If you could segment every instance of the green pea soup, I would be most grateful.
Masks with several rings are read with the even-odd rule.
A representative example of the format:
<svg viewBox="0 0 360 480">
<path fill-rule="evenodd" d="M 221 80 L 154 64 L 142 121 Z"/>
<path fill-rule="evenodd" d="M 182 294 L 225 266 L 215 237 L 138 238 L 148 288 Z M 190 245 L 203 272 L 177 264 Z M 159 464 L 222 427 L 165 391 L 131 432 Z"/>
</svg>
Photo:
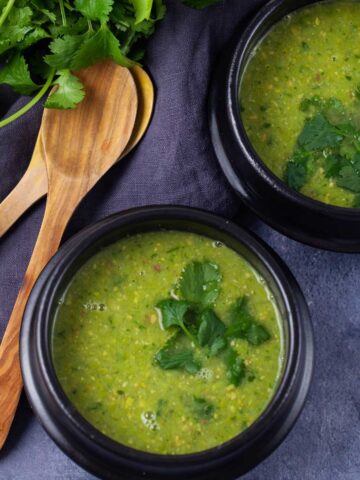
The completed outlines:
<svg viewBox="0 0 360 480">
<path fill-rule="evenodd" d="M 104 248 L 88 260 L 75 275 L 64 294 L 57 309 L 52 341 L 53 361 L 58 379 L 65 393 L 82 416 L 105 435 L 125 445 L 144 451 L 163 454 L 183 454 L 201 451 L 217 446 L 231 439 L 250 426 L 265 410 L 276 390 L 282 371 L 284 356 L 282 320 L 271 292 L 264 280 L 245 259 L 222 243 L 200 235 L 177 231 L 146 232 L 122 239 Z"/>
<path fill-rule="evenodd" d="M 336 0 L 316 3 L 295 11 L 278 22 L 258 44 L 248 62 L 240 87 L 241 116 L 248 136 L 256 152 L 273 173 L 304 195 L 328 204 L 344 207 L 360 207 L 360 18 L 360 1 Z"/>
</svg>

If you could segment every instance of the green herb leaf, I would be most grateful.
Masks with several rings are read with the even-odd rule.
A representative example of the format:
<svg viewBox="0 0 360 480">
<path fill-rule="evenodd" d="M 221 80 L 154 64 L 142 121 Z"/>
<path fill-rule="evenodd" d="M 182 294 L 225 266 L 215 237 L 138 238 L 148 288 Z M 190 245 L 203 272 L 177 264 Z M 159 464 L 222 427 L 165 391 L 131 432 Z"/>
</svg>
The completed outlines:
<svg viewBox="0 0 360 480">
<path fill-rule="evenodd" d="M 314 97 L 303 100 L 300 106 L 301 111 L 318 111 L 314 117 L 307 120 L 298 140 L 293 156 L 288 162 L 285 174 L 285 180 L 294 190 L 300 190 L 308 180 L 309 176 L 316 171 L 323 165 L 325 177 L 336 179 L 337 185 L 355 193 L 359 193 L 360 163 L 360 133 L 355 116 L 346 111 L 342 102 L 335 98 L 323 99 L 315 95 Z"/>
<path fill-rule="evenodd" d="M 77 104 L 81 102 L 85 95 L 84 89 L 82 84 L 80 80 L 75 76 L 71 74 L 69 70 L 63 70 L 59 72 L 59 76 L 54 83 L 58 85 L 58 89 L 52 94 L 48 98 L 45 104 L 45 107 L 48 108 L 69 109 L 74 108 Z"/>
<path fill-rule="evenodd" d="M 47 31 L 40 27 L 35 27 L 35 28 L 28 32 L 24 37 L 22 41 L 17 43 L 17 48 L 20 52 L 20 50 L 25 50 L 31 46 L 37 43 L 41 40 L 51 37 L 49 33 Z"/>
<path fill-rule="evenodd" d="M 80 46 L 78 51 L 73 58 L 71 67 L 75 70 L 81 69 L 89 66 L 97 62 L 102 59 L 112 59 L 117 63 L 125 67 L 132 67 L 134 62 L 130 60 L 122 53 L 118 39 L 117 39 L 106 25 L 102 25 L 98 31 L 92 36 L 87 38 Z"/>
<path fill-rule="evenodd" d="M 327 178 L 338 176 L 341 169 L 344 165 L 344 160 L 341 156 L 337 155 L 330 155 L 325 158 L 324 169 L 324 173 Z"/>
<path fill-rule="evenodd" d="M 198 332 L 198 342 L 201 347 L 207 346 L 212 348 L 216 341 L 224 336 L 226 328 L 224 323 L 218 318 L 214 311 L 210 309 L 206 309 L 201 313 L 200 318 L 200 324 Z M 218 342 L 212 351 L 214 352 L 218 350 L 220 344 Z"/>
<path fill-rule="evenodd" d="M 300 110 L 303 112 L 307 112 L 310 110 L 314 110 L 318 111 L 322 108 L 324 104 L 323 100 L 318 96 L 316 95 L 309 98 L 305 98 L 301 101 L 300 106 Z"/>
<path fill-rule="evenodd" d="M 133 5 L 134 5 L 136 20 L 136 24 L 138 24 L 144 20 L 148 20 L 150 17 L 153 4 L 153 0 L 132 0 Z"/>
<path fill-rule="evenodd" d="M 238 299 L 231 308 L 229 314 L 231 324 L 227 329 L 226 333 L 228 337 L 239 338 L 244 338 L 253 321 L 253 317 L 249 311 L 248 304 L 248 300 L 245 296 Z"/>
<path fill-rule="evenodd" d="M 357 147 L 354 143 L 354 139 L 349 138 L 345 138 L 339 146 L 338 150 L 338 154 L 346 160 L 352 161 L 351 160 L 356 152 L 357 151 Z"/>
<path fill-rule="evenodd" d="M 342 124 L 346 119 L 346 114 L 344 106 L 342 102 L 336 98 L 332 97 L 324 101 L 323 108 L 323 113 L 324 115 L 331 125 L 336 126 Z"/>
<path fill-rule="evenodd" d="M 240 385 L 246 377 L 246 367 L 244 362 L 241 358 L 233 348 L 229 347 L 226 352 L 224 357 L 227 370 L 227 377 L 230 383 L 236 386 Z"/>
<path fill-rule="evenodd" d="M 23 56 L 17 53 L 0 71 L 0 83 L 8 84 L 18 93 L 25 95 L 31 94 L 34 90 L 38 89 L 38 85 L 35 84 L 32 80 L 29 72 L 28 67 Z"/>
<path fill-rule="evenodd" d="M 315 117 L 306 122 L 305 126 L 298 139 L 298 142 L 300 146 L 308 150 L 323 149 L 338 144 L 344 138 L 338 132 L 338 130 L 331 125 L 324 116 L 323 114 L 317 114 Z"/>
<path fill-rule="evenodd" d="M 84 35 L 65 35 L 62 37 L 57 38 L 50 43 L 49 47 L 52 53 L 52 54 L 45 56 L 45 60 L 47 64 L 54 68 L 59 69 L 67 69 L 71 68 L 75 54 L 77 53 L 82 43 L 88 38 L 89 38 L 88 33 Z"/>
<path fill-rule="evenodd" d="M 292 188 L 298 191 L 304 186 L 307 180 L 307 170 L 305 165 L 297 163 L 290 161 L 287 165 L 285 179 L 290 188 Z"/>
<path fill-rule="evenodd" d="M 209 356 L 211 357 L 216 356 L 226 348 L 228 344 L 227 339 L 224 337 L 217 337 L 211 345 L 209 351 Z"/>
<path fill-rule="evenodd" d="M 340 170 L 339 175 L 337 182 L 338 186 L 345 188 L 355 193 L 360 193 L 360 176 L 353 166 L 345 166 Z"/>
<path fill-rule="evenodd" d="M 113 0 L 75 0 L 75 8 L 83 14 L 87 19 L 95 21 L 106 22 L 112 9 L 113 4 Z"/>
<path fill-rule="evenodd" d="M 165 17 L 166 11 L 167 10 L 165 5 L 163 2 L 163 0 L 155 0 L 155 17 L 156 21 L 163 19 Z"/>
<path fill-rule="evenodd" d="M 32 0 L 31 5 L 37 10 L 43 14 L 43 18 L 42 19 L 39 15 L 36 22 L 41 23 L 46 23 L 48 19 L 52 24 L 56 24 L 57 16 L 55 12 L 49 10 L 49 9 L 45 8 L 46 2 L 44 2 L 40 0 Z"/>
<path fill-rule="evenodd" d="M 200 305 L 204 308 L 212 305 L 216 300 L 219 294 L 219 286 L 222 276 L 217 265 L 209 262 L 194 262 L 186 266 L 180 281 L 180 292 L 183 298 L 188 301 Z"/>
<path fill-rule="evenodd" d="M 186 301 L 177 300 L 173 299 L 166 299 L 158 302 L 157 307 L 161 310 L 162 316 L 162 324 L 165 330 L 175 325 L 178 326 L 182 326 L 184 323 L 184 319 L 185 315 L 190 309 L 192 304 Z"/>
<path fill-rule="evenodd" d="M 188 313 L 192 306 L 190 302 L 172 299 L 167 299 L 159 302 L 156 306 L 160 311 L 162 316 L 161 320 L 163 325 L 164 329 L 168 329 L 172 326 L 177 326 L 181 328 L 184 332 L 192 341 L 196 342 L 196 340 L 192 333 L 190 332 L 185 323 L 186 319 L 185 318 L 186 314 Z"/>
<path fill-rule="evenodd" d="M 247 340 L 251 345 L 258 346 L 271 338 L 270 334 L 265 327 L 263 327 L 260 323 L 256 321 L 250 311 L 247 297 L 242 297 L 237 300 L 230 310 L 230 319 L 231 323 L 226 332 L 227 337 L 234 338 L 241 338 Z"/>
<path fill-rule="evenodd" d="M 246 334 L 246 340 L 252 345 L 257 346 L 262 344 L 270 339 L 270 335 L 266 328 L 260 324 L 255 322 L 250 325 L 250 326 Z"/>
<path fill-rule="evenodd" d="M 194 355 L 191 350 L 187 350 L 177 351 L 166 349 L 162 349 L 156 353 L 154 359 L 156 364 L 158 364 L 162 369 L 167 370 L 177 369 L 180 370 L 186 370 L 188 373 L 193 374 L 197 373 L 201 369 L 201 365 L 194 359 Z"/>
<path fill-rule="evenodd" d="M 214 404 L 205 398 L 194 396 L 192 400 L 192 409 L 193 413 L 198 420 L 210 420 L 214 417 L 215 408 Z"/>
</svg>

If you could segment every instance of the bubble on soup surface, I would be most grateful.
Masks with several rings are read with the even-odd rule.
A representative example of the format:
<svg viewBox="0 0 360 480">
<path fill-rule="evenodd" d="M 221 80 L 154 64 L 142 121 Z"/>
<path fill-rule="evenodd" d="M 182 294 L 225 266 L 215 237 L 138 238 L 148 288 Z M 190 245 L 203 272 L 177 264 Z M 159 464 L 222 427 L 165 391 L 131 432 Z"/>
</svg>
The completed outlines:
<svg viewBox="0 0 360 480">
<path fill-rule="evenodd" d="M 150 411 L 146 411 L 141 413 L 141 420 L 145 427 L 153 431 L 159 430 L 159 425 L 157 421 L 156 422 L 157 417 L 155 412 Z"/>
<path fill-rule="evenodd" d="M 195 375 L 199 378 L 204 380 L 211 381 L 213 377 L 213 372 L 211 369 L 205 368 L 201 368 L 197 374 Z"/>
<path fill-rule="evenodd" d="M 220 248 L 224 245 L 223 244 L 221 241 L 213 241 L 212 244 L 213 247 L 216 248 Z"/>
</svg>

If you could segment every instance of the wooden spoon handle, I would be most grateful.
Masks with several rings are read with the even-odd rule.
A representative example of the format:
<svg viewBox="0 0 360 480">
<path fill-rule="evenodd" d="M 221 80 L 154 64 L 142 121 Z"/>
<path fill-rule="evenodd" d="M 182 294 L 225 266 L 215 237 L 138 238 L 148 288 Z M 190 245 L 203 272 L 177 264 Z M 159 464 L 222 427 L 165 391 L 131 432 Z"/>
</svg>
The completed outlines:
<svg viewBox="0 0 360 480">
<path fill-rule="evenodd" d="M 29 208 L 47 193 L 48 185 L 46 167 L 45 163 L 43 159 L 42 144 L 39 133 L 31 161 L 28 168 L 20 181 L 10 193 L 0 204 L 0 237 L 2 237 L 15 222 L 22 216 L 25 211 Z"/>
<path fill-rule="evenodd" d="M 60 205 L 57 196 L 57 204 L 48 200 L 44 218 L 34 250 L 19 293 L 4 335 L 0 348 L 0 450 L 6 439 L 15 414 L 22 388 L 22 381 L 19 358 L 19 334 L 24 310 L 31 290 L 38 276 L 46 264 L 57 251 L 65 228 L 73 212 L 65 205 Z"/>
</svg>

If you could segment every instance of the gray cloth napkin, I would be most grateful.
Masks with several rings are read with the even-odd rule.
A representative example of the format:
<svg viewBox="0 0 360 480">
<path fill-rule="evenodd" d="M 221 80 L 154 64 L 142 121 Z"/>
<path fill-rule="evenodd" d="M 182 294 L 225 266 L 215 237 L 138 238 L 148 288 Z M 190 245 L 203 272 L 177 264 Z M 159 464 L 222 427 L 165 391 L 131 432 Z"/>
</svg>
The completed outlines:
<svg viewBox="0 0 360 480">
<path fill-rule="evenodd" d="M 359 393 L 360 337 L 360 255 L 345 255 L 322 252 L 290 240 L 244 214 L 242 209 L 220 171 L 213 153 L 208 134 L 206 108 L 209 80 L 218 56 L 222 54 L 230 37 L 241 28 L 240 24 L 255 12 L 265 0 L 225 0 L 225 4 L 196 12 L 170 0 L 167 16 L 150 42 L 145 63 L 156 85 L 157 93 L 155 112 L 147 134 L 136 150 L 110 172 L 86 198 L 76 213 L 66 233 L 66 238 L 86 225 L 113 212 L 140 205 L 166 203 L 189 205 L 210 210 L 247 223 L 276 249 L 296 274 L 310 307 L 316 331 L 317 359 L 315 378 L 308 403 L 292 433 L 272 456 L 244 478 L 252 480 L 360 480 L 360 397 Z M 94 478 L 67 458 L 52 442 L 33 417 L 27 403 L 23 397 L 8 443 L 0 454 L 0 480 L 88 480 Z M 0 242 L 0 338 L 9 317 L 41 223 L 44 202 L 40 202 Z M 31 157 L 41 117 L 40 105 L 14 124 L 0 130 L 0 201 L 12 189 L 22 175 Z M 8 89 L 0 87 L 0 115 L 16 111 L 27 99 L 15 97 Z"/>
</svg>

